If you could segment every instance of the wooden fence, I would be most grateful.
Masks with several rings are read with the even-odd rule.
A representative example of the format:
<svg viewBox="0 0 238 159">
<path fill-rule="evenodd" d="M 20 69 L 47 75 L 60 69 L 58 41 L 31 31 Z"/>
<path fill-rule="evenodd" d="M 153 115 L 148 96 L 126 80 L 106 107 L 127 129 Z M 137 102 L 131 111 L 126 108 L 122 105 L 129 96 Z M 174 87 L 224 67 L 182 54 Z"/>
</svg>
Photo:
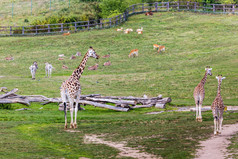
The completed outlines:
<svg viewBox="0 0 238 159">
<path fill-rule="evenodd" d="M 112 18 L 94 20 L 86 21 L 82 21 L 69 23 L 55 24 L 42 25 L 30 26 L 0 26 L 0 36 L 25 36 L 30 35 L 32 36 L 36 35 L 57 34 L 61 34 L 65 32 L 76 32 L 85 30 L 100 29 L 113 27 L 118 25 L 126 21 L 130 15 L 142 13 L 149 11 L 157 12 L 168 11 L 188 11 L 206 13 L 234 14 L 238 14 L 238 5 L 232 4 L 227 5 L 223 4 L 207 4 L 205 5 L 201 3 L 195 2 L 156 2 L 154 3 L 148 3 L 136 4 L 128 7 L 124 13 L 119 15 Z"/>
</svg>

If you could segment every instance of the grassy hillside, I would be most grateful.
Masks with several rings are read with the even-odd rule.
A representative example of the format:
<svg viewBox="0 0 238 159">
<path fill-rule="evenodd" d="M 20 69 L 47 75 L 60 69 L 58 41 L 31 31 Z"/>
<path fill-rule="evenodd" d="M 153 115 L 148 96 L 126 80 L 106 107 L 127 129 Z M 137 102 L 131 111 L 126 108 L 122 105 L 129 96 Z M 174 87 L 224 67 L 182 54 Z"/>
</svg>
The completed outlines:
<svg viewBox="0 0 238 159">
<path fill-rule="evenodd" d="M 14 88 L 19 88 L 19 94 L 40 94 L 50 97 L 58 97 L 60 84 L 70 76 L 72 72 L 81 62 L 82 57 L 70 61 L 69 57 L 79 51 L 85 54 L 89 46 L 93 46 L 100 56 L 110 53 L 111 57 L 107 59 L 89 59 L 83 75 L 80 80 L 82 87 L 82 94 L 98 93 L 104 95 L 126 95 L 141 96 L 145 94 L 152 97 L 160 94 L 171 97 L 173 105 L 194 105 L 192 94 L 194 88 L 200 81 L 204 74 L 204 68 L 209 64 L 213 69 L 213 76 L 209 77 L 205 86 L 206 94 L 204 105 L 210 105 L 216 96 L 217 82 L 214 75 L 221 74 L 227 77 L 222 84 L 222 96 L 226 105 L 237 105 L 237 68 L 238 64 L 237 27 L 236 16 L 219 15 L 204 15 L 189 13 L 171 12 L 167 13 L 156 13 L 152 18 L 141 15 L 132 16 L 122 27 L 136 29 L 142 26 L 145 30 L 141 36 L 133 32 L 127 35 L 115 31 L 115 28 L 97 31 L 81 32 L 67 36 L 11 37 L 0 38 L 0 87 L 5 86 L 10 90 Z M 194 112 L 168 112 L 152 115 L 144 114 L 153 111 L 159 111 L 155 108 L 147 108 L 125 112 L 117 112 L 110 110 L 85 106 L 86 111 L 78 112 L 78 127 L 75 132 L 64 131 L 64 113 L 59 111 L 57 103 L 44 106 L 33 103 L 28 111 L 14 111 L 24 106 L 15 103 L 9 110 L 0 109 L 0 158 L 76 158 L 85 157 L 94 159 L 107 158 L 117 158 L 119 154 L 118 150 L 102 144 L 84 144 L 84 135 L 89 134 L 103 135 L 106 140 L 117 142 L 126 142 L 126 145 L 166 159 L 193 158 L 200 141 L 209 138 L 213 132 L 213 120 L 211 112 L 203 112 L 203 123 L 195 122 Z M 237 122 L 237 111 L 229 111 L 224 113 L 224 124 Z M 44 62 L 50 62 L 54 67 L 52 79 L 45 78 Z M 39 65 L 35 81 L 31 80 L 29 67 L 35 59 Z M 161 54 L 156 53 L 152 46 L 156 43 L 166 46 L 166 52 Z M 139 48 L 139 57 L 133 58 L 128 58 L 129 50 Z M 234 142 L 229 147 L 233 153 L 237 151 L 237 135 L 230 139 Z M 95 71 L 90 71 L 86 68 L 95 64 L 99 63 L 99 69 Z M 66 54 L 64 62 L 57 60 L 59 54 Z M 112 61 L 112 66 L 108 67 L 103 66 L 104 61 Z M 5 61 L 5 56 L 14 56 L 14 61 Z M 69 66 L 68 70 L 61 69 L 63 64 Z M 68 122 L 70 117 L 68 112 Z M 168 106 L 167 110 L 172 108 Z"/>
<path fill-rule="evenodd" d="M 52 17 L 52 16 L 56 17 L 60 17 L 64 16 L 65 18 L 70 17 L 74 17 L 80 20 L 76 20 L 79 21 L 81 20 L 84 21 L 91 19 L 98 19 L 98 9 L 97 9 L 99 2 L 84 2 L 77 0 L 51 0 L 51 4 L 49 0 L 33 0 L 31 6 L 31 1 L 27 0 L 23 0 L 19 1 L 17 0 L 13 3 L 9 1 L 4 0 L 0 2 L 1 9 L 0 12 L 0 26 L 14 26 L 26 26 L 31 25 L 37 21 L 35 20 L 41 21 L 45 20 L 46 17 Z M 40 25 L 42 24 L 37 24 Z"/>
<path fill-rule="evenodd" d="M 101 58 L 100 60 L 89 59 L 84 73 L 80 80 L 83 94 L 96 93 L 107 95 L 128 95 L 141 96 L 146 93 L 149 96 L 155 96 L 159 94 L 172 97 L 172 103 L 178 105 L 193 105 L 193 89 L 200 81 L 205 73 L 204 68 L 208 65 L 213 68 L 213 76 L 208 78 L 205 86 L 206 92 L 205 105 L 210 105 L 216 96 L 217 84 L 216 75 L 221 74 L 227 77 L 222 84 L 222 95 L 226 105 L 237 105 L 237 62 L 238 56 L 237 51 L 237 29 L 236 16 L 218 15 L 202 15 L 190 13 L 171 13 L 157 13 L 152 17 L 144 17 L 144 15 L 139 15 L 131 17 L 122 27 L 136 29 L 143 26 L 144 30 L 143 35 L 137 35 L 134 31 L 130 34 L 124 34 L 121 32 L 116 32 L 114 28 L 100 31 L 95 30 L 88 32 L 82 32 L 65 37 L 60 35 L 56 36 L 24 37 L 15 37 L 1 38 L 0 43 L 0 57 L 1 61 L 0 66 L 0 75 L 6 77 L 0 78 L 1 85 L 11 88 L 18 87 L 21 94 L 42 94 L 51 97 L 59 96 L 59 88 L 63 80 L 67 79 L 74 69 L 80 64 L 82 57 L 72 61 L 69 57 L 79 51 L 85 54 L 89 46 L 93 46 L 99 55 L 111 54 L 110 60 Z M 44 62 L 50 62 L 55 68 L 52 79 L 44 78 Z M 37 61 L 39 65 L 35 81 L 31 81 L 29 67 L 33 61 Z M 154 51 L 152 45 L 157 43 L 166 46 L 166 52 L 161 54 Z M 139 49 L 139 57 L 135 58 L 128 58 L 129 51 L 136 48 Z M 86 68 L 95 64 L 99 63 L 99 69 L 95 71 L 90 71 Z M 67 56 L 64 61 L 57 61 L 59 53 Z M 104 68 L 103 63 L 109 60 L 112 62 L 112 66 Z M 4 58 L 11 55 L 14 56 L 14 61 L 5 61 Z M 70 69 L 66 70 L 61 69 L 63 64 L 67 65 Z"/>
</svg>

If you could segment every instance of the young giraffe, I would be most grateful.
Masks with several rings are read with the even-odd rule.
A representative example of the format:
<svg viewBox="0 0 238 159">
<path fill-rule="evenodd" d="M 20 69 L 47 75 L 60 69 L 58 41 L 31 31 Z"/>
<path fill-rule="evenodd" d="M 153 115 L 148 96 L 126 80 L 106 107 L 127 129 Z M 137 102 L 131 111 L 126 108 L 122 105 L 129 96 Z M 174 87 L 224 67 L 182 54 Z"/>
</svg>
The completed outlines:
<svg viewBox="0 0 238 159">
<path fill-rule="evenodd" d="M 212 76 L 211 70 L 213 69 L 208 66 L 205 69 L 205 74 L 203 78 L 200 83 L 196 86 L 194 90 L 194 95 L 193 93 L 194 97 L 196 106 L 196 121 L 202 122 L 202 118 L 201 111 L 203 100 L 204 100 L 205 92 L 204 86 L 207 78 L 207 74 L 208 75 Z"/>
<path fill-rule="evenodd" d="M 62 83 L 60 93 L 61 91 L 61 97 L 64 105 L 65 119 L 65 129 L 67 129 L 67 115 L 66 100 L 68 99 L 70 107 L 71 119 L 70 129 L 71 128 L 77 128 L 77 117 L 78 105 L 79 107 L 78 101 L 80 98 L 81 91 L 79 79 L 81 76 L 83 72 L 86 65 L 86 63 L 89 57 L 92 57 L 98 59 L 99 57 L 96 53 L 94 49 L 91 47 L 90 47 L 84 57 L 79 66 L 77 67 L 69 78 L 69 79 L 65 81 Z M 75 120 L 73 124 L 73 116 L 74 106 L 74 102 L 76 102 L 75 109 Z"/>
<path fill-rule="evenodd" d="M 211 107 L 214 119 L 214 135 L 221 133 L 222 124 L 223 120 L 223 113 L 225 106 L 224 106 L 222 98 L 220 92 L 222 80 L 226 78 L 221 76 L 223 75 L 219 75 L 217 76 L 216 77 L 217 81 L 218 79 L 218 84 L 217 95 L 213 102 Z"/>
</svg>

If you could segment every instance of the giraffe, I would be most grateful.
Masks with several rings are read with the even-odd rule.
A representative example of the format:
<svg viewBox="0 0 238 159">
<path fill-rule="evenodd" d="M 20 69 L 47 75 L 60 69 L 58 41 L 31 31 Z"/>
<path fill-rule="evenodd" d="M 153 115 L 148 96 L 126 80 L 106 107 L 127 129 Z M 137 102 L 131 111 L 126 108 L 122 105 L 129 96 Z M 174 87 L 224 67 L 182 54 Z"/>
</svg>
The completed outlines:
<svg viewBox="0 0 238 159">
<path fill-rule="evenodd" d="M 195 87 L 193 95 L 195 100 L 196 108 L 196 121 L 202 122 L 202 118 L 201 111 L 202 105 L 205 95 L 205 91 L 204 86 L 207 78 L 207 74 L 208 75 L 212 76 L 211 70 L 213 69 L 209 67 L 211 66 L 207 66 L 205 69 L 205 74 L 203 78 L 199 84 Z"/>
<path fill-rule="evenodd" d="M 38 65 L 36 61 L 32 62 L 34 63 L 28 68 L 31 70 L 32 80 L 36 80 L 35 79 L 36 70 L 38 69 Z"/>
<path fill-rule="evenodd" d="M 66 105 L 67 99 L 68 99 L 70 107 L 71 121 L 70 128 L 77 128 L 77 113 L 79 105 L 79 102 L 81 91 L 79 79 L 81 76 L 83 72 L 86 65 L 86 63 L 89 57 L 92 57 L 98 59 L 99 57 L 96 53 L 94 49 L 91 47 L 90 47 L 82 60 L 79 66 L 77 67 L 69 78 L 69 79 L 65 81 L 62 83 L 60 91 L 63 104 L 64 104 L 65 122 L 65 129 L 67 129 L 67 110 Z M 75 102 L 76 102 L 75 107 L 75 120 L 73 124 L 74 103 Z"/>
<path fill-rule="evenodd" d="M 226 78 L 221 76 L 223 75 L 219 75 L 217 76 L 216 77 L 217 81 L 218 79 L 218 84 L 217 95 L 213 102 L 211 107 L 214 119 L 214 135 L 222 133 L 221 132 L 222 125 L 223 119 L 223 112 L 225 107 L 223 103 L 223 101 L 221 95 L 221 87 L 220 89 L 222 81 L 222 80 Z"/>
</svg>

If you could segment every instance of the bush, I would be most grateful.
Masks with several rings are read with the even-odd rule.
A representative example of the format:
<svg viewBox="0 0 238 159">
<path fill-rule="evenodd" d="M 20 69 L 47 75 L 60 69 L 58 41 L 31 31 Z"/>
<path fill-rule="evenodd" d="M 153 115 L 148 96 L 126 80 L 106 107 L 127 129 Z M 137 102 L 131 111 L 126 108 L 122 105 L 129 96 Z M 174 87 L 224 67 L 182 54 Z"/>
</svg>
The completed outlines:
<svg viewBox="0 0 238 159">
<path fill-rule="evenodd" d="M 128 3 L 124 0 L 103 0 L 101 4 L 100 2 L 101 14 L 100 12 L 101 17 L 106 18 L 111 16 L 112 14 L 117 13 L 123 13 L 126 9 L 128 7 Z"/>
</svg>

